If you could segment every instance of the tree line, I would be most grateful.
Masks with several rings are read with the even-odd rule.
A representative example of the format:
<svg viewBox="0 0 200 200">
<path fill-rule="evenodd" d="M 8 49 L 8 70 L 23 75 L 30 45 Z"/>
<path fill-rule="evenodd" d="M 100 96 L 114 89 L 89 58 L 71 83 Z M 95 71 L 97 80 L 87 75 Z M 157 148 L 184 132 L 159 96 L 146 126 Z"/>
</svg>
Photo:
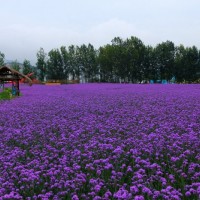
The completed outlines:
<svg viewBox="0 0 200 200">
<path fill-rule="evenodd" d="M 72 45 L 67 47 L 62 45 L 60 48 L 53 49 L 46 53 L 42 47 L 37 53 L 37 62 L 35 67 L 31 66 L 28 60 L 24 61 L 23 73 L 26 74 L 32 71 L 34 71 L 38 79 L 42 81 L 47 80 L 77 80 L 81 78 L 88 82 L 126 82 L 137 83 L 162 80 L 170 81 L 170 80 L 174 79 L 178 82 L 186 82 L 190 83 L 199 81 L 200 77 L 200 51 L 196 46 L 188 47 L 184 47 L 184 45 L 175 46 L 175 44 L 171 41 L 162 42 L 153 47 L 149 45 L 145 45 L 138 37 L 131 37 L 124 40 L 119 37 L 115 37 L 110 43 L 97 49 L 96 50 L 92 44 L 85 45 L 85 44 L 78 46 Z M 4 55 L 0 52 L 0 64 Z M 16 61 L 13 65 L 17 65 Z"/>
</svg>

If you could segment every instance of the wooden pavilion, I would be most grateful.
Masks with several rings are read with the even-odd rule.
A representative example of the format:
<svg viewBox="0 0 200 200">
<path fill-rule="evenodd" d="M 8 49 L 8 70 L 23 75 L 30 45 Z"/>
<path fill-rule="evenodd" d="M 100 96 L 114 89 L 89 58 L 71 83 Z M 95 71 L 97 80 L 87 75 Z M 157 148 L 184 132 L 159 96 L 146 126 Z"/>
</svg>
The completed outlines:
<svg viewBox="0 0 200 200">
<path fill-rule="evenodd" d="M 0 66 L 0 84 L 3 88 L 4 90 L 4 84 L 10 82 L 12 83 L 12 94 L 15 95 L 19 96 L 20 92 L 19 86 L 19 82 L 22 78 L 26 79 L 30 86 L 32 85 L 32 80 L 28 77 L 15 70 L 10 68 L 6 66 L 2 66 L 1 68 Z"/>
</svg>

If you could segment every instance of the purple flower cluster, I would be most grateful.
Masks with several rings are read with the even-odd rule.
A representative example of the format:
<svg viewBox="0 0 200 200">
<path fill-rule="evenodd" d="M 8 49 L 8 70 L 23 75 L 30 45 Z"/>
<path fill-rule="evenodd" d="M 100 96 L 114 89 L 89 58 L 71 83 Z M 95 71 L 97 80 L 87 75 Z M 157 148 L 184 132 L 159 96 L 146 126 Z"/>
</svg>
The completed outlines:
<svg viewBox="0 0 200 200">
<path fill-rule="evenodd" d="M 71 199 L 75 200 L 82 199 L 108 200 L 113 199 L 157 200 L 162 199 L 166 200 L 199 199 L 200 195 L 200 85 L 143 85 L 121 84 L 82 84 L 78 85 L 69 85 L 53 86 L 35 85 L 31 87 L 21 86 L 22 96 L 13 100 L 0 102 L 0 199 L 55 199 Z"/>
</svg>

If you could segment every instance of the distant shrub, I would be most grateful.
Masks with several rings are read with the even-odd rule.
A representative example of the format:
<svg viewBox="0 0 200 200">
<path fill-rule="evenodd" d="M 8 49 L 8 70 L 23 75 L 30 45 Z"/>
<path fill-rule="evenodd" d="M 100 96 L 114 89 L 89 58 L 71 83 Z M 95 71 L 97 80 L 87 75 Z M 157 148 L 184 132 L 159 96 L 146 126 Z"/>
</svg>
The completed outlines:
<svg viewBox="0 0 200 200">
<path fill-rule="evenodd" d="M 9 100 L 15 97 L 15 95 L 12 95 L 12 89 L 10 88 L 4 88 L 3 92 L 0 93 L 0 100 Z M 21 97 L 21 94 L 20 95 Z"/>
<path fill-rule="evenodd" d="M 5 88 L 3 92 L 0 93 L 0 100 L 2 100 L 11 99 L 12 97 L 12 92 L 11 88 Z"/>
<path fill-rule="evenodd" d="M 4 88 L 4 91 L 6 91 L 11 93 L 12 91 L 12 89 L 10 88 Z"/>
</svg>

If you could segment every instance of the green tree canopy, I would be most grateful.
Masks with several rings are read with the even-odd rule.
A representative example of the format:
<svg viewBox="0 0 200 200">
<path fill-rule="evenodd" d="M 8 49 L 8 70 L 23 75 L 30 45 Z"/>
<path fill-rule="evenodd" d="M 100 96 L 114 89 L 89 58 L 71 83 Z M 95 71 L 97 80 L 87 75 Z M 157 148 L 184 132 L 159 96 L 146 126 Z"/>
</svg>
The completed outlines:
<svg viewBox="0 0 200 200">
<path fill-rule="evenodd" d="M 36 66 L 39 72 L 39 74 L 38 72 L 39 80 L 44 81 L 45 75 L 46 77 L 47 69 L 47 55 L 44 50 L 45 49 L 41 48 L 40 49 L 37 53 L 37 61 Z"/>
<path fill-rule="evenodd" d="M 0 66 L 3 66 L 4 64 L 5 55 L 0 51 Z"/>
<path fill-rule="evenodd" d="M 31 67 L 30 61 L 25 59 L 23 63 L 23 73 L 24 75 L 28 75 L 29 73 L 33 72 L 32 65 Z"/>
<path fill-rule="evenodd" d="M 18 61 L 16 60 L 11 63 L 11 68 L 17 71 L 20 71 L 20 65 Z"/>
<path fill-rule="evenodd" d="M 59 49 L 55 49 L 51 50 L 48 54 L 49 58 L 47 62 L 47 78 L 51 80 L 61 80 L 65 78 L 64 75 L 64 70 L 63 66 L 62 57 L 60 52 Z"/>
<path fill-rule="evenodd" d="M 79 79 L 80 76 L 85 78 L 86 82 L 98 81 L 100 76 L 100 82 L 125 82 L 140 83 L 144 81 L 147 82 L 150 80 L 162 80 L 164 79 L 169 81 L 175 78 L 179 82 L 187 81 L 188 82 L 194 82 L 198 80 L 200 72 L 200 53 L 196 46 L 190 47 L 184 47 L 183 45 L 177 46 L 171 41 L 161 42 L 154 47 L 149 45 L 145 45 L 139 38 L 133 36 L 124 40 L 119 37 L 115 37 L 111 42 L 111 44 L 107 44 L 96 49 L 92 44 L 77 46 L 71 45 L 67 47 L 61 45 L 60 49 L 53 49 L 48 54 L 48 60 L 46 63 L 46 72 L 45 69 L 45 54 L 42 48 L 37 55 L 38 60 L 37 64 L 37 68 L 40 69 L 40 79 L 43 79 L 45 72 L 49 79 L 66 79 L 70 78 L 75 79 Z"/>
</svg>

